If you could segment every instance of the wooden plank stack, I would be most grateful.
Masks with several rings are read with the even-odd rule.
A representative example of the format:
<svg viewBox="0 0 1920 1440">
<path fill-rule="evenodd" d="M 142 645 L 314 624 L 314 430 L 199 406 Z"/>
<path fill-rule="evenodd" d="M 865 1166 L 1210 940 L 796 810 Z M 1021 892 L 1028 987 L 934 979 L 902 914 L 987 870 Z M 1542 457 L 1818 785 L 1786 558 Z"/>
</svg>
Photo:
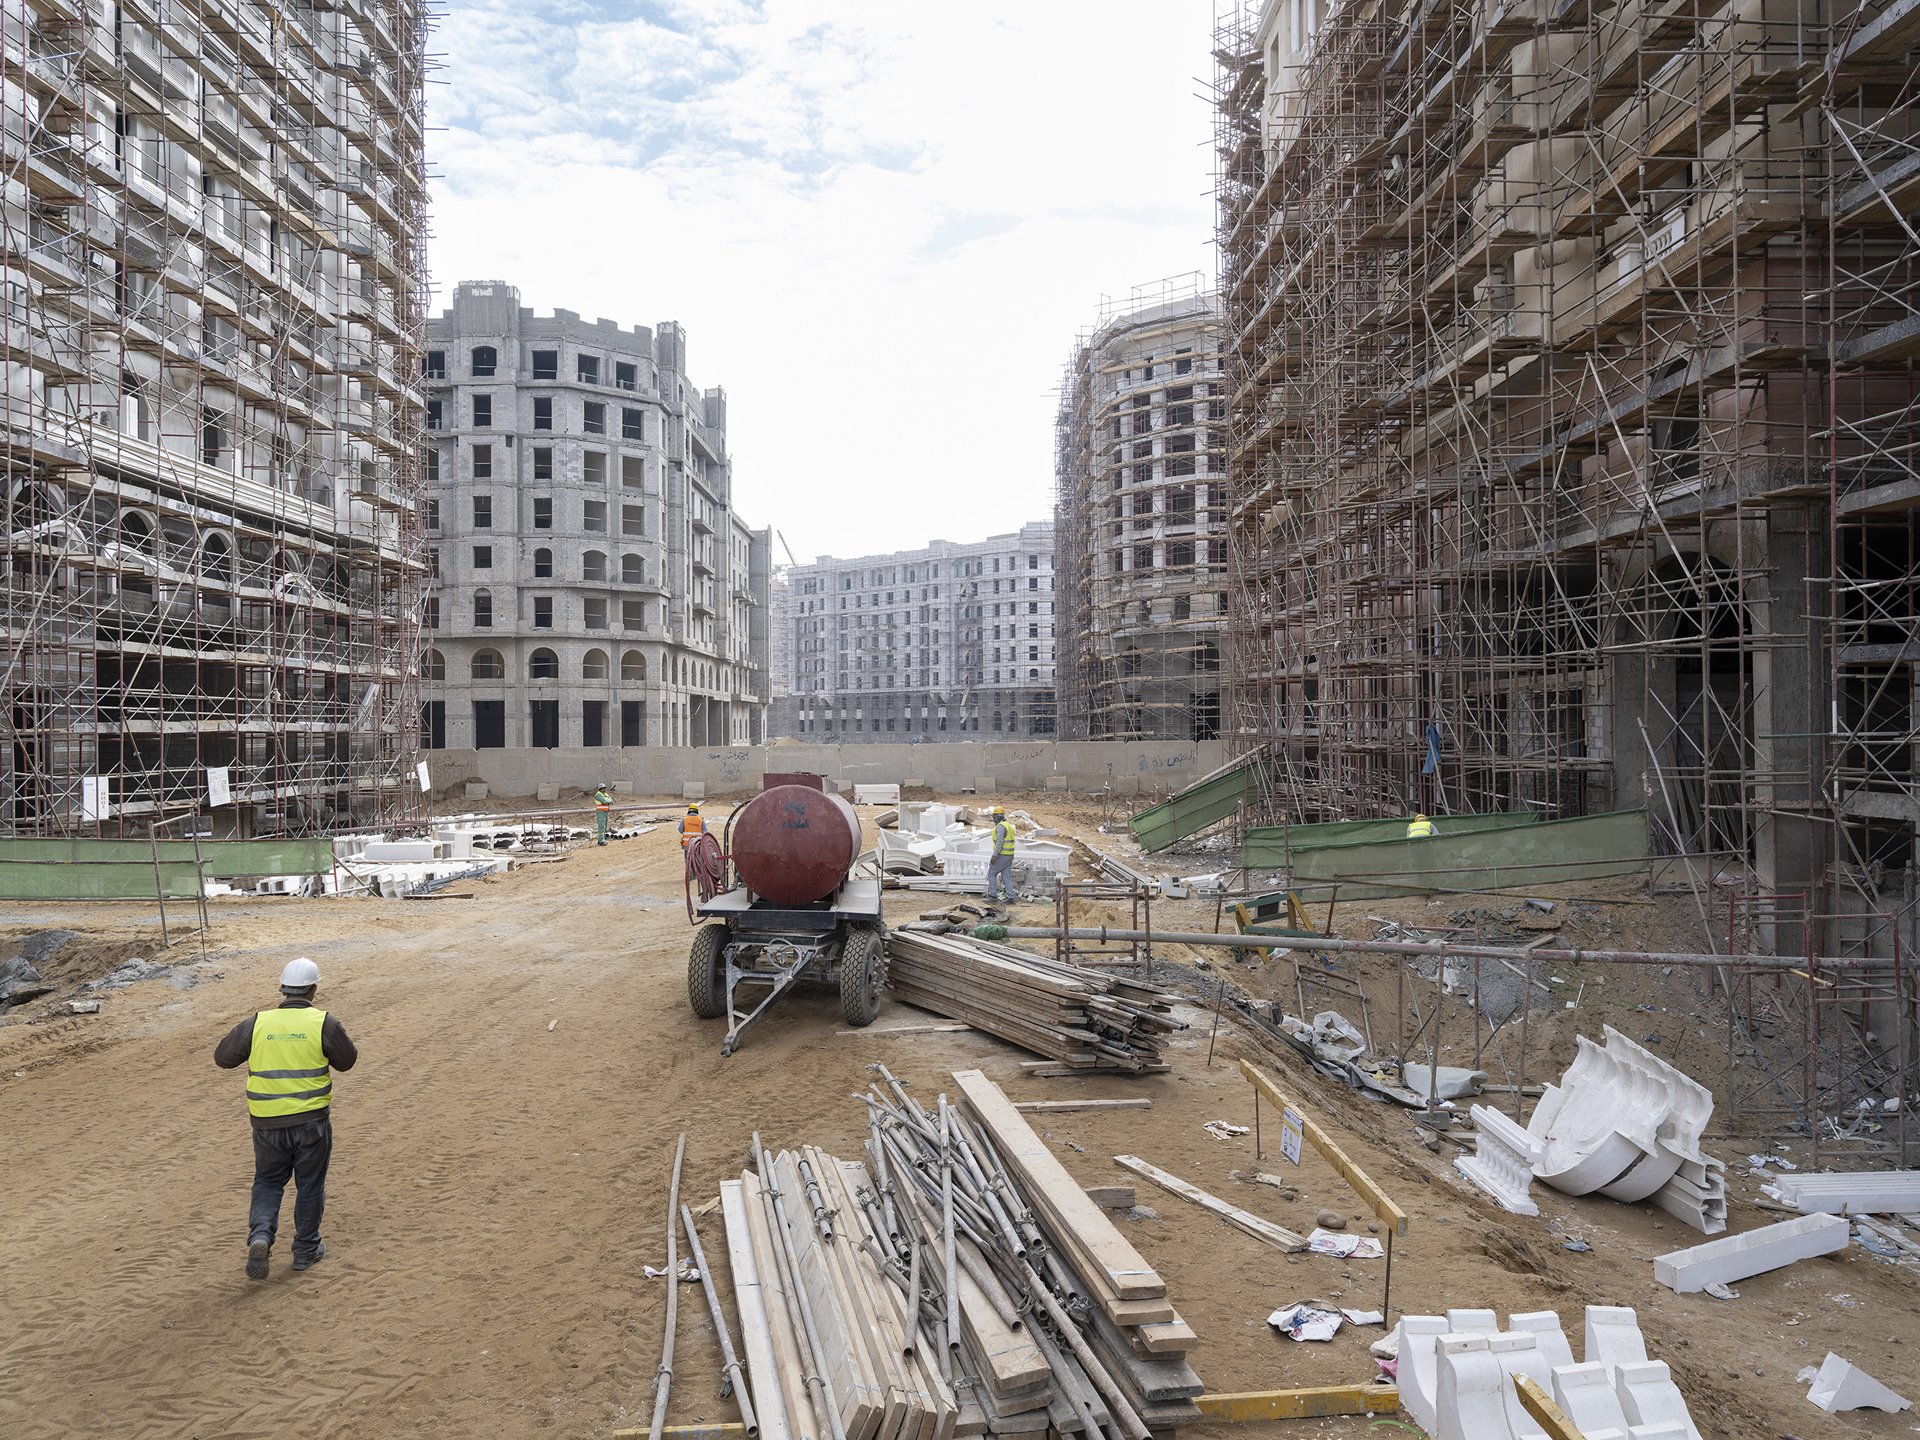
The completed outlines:
<svg viewBox="0 0 1920 1440">
<path fill-rule="evenodd" d="M 950 934 L 899 928 L 888 934 L 889 986 L 902 1001 L 959 1020 L 1076 1070 L 1148 1073 L 1169 1069 L 1160 1052 L 1168 1034 L 1186 1027 L 1170 1015 L 1177 996 L 1139 980 L 1060 963 L 1011 946 Z"/>
<path fill-rule="evenodd" d="M 1183 1357 L 1196 1341 L 1168 1300 L 1164 1283 L 1064 1171 L 998 1089 L 976 1071 L 957 1074 L 966 1105 L 923 1109 L 883 1067 L 864 1098 L 871 1123 L 863 1161 L 844 1161 L 810 1146 L 773 1155 L 754 1140 L 755 1166 L 720 1188 L 741 1344 L 761 1440 L 949 1440 L 956 1436 L 1086 1436 L 1090 1440 L 1143 1440 L 1199 1418 L 1200 1382 Z"/>
</svg>

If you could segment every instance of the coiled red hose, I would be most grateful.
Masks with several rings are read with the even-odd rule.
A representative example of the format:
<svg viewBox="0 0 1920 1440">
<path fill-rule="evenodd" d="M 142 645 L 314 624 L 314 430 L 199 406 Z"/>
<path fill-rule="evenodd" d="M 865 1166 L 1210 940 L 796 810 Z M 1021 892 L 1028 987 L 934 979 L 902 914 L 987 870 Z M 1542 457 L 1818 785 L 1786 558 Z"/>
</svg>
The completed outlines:
<svg viewBox="0 0 1920 1440">
<path fill-rule="evenodd" d="M 685 888 L 688 918 L 691 924 L 696 921 L 694 890 L 698 889 L 700 903 L 710 900 L 724 888 L 725 872 L 725 855 L 719 841 L 711 833 L 701 833 L 685 848 Z"/>
</svg>

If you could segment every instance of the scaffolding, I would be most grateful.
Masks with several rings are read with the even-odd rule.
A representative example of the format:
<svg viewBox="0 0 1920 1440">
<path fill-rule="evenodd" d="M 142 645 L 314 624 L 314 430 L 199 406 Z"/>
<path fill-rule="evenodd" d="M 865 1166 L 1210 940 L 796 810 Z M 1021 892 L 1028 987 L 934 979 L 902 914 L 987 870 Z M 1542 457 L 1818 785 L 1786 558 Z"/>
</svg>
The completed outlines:
<svg viewBox="0 0 1920 1440">
<path fill-rule="evenodd" d="M 1104 300 L 1096 326 L 1078 337 L 1063 378 L 1056 428 L 1056 556 L 1061 734 L 1070 739 L 1212 740 L 1220 733 L 1220 670 L 1226 609 L 1226 558 L 1219 520 L 1223 503 L 1226 403 L 1222 386 L 1216 300 L 1204 278 L 1195 274 L 1136 288 L 1124 301 Z"/>
<path fill-rule="evenodd" d="M 1230 750 L 1266 756 L 1251 823 L 1517 810 L 1563 817 L 1644 805 L 1656 848 L 1691 876 L 1703 918 L 1740 908 L 1771 917 L 1758 939 L 1782 953 L 1855 953 L 1886 958 L 1847 1004 L 1805 1003 L 1830 1021 L 1794 1101 L 1802 1122 L 1896 1082 L 1887 1062 L 1834 1062 L 1896 1032 L 1912 1045 L 1915 995 L 1898 957 L 1913 941 L 1917 636 L 1915 357 L 1920 351 L 1920 240 L 1907 217 L 1920 190 L 1913 65 L 1920 10 L 1913 0 L 1838 9 L 1773 0 L 1510 0 L 1506 4 L 1299 0 L 1288 6 L 1227 3 L 1217 14 L 1216 136 L 1221 294 L 1229 403 Z"/>
<path fill-rule="evenodd" d="M 4 464 L 0 622 L 7 641 L 0 691 L 0 834 L 122 835 L 204 813 L 208 828 L 250 834 L 306 834 L 417 816 L 418 667 L 424 592 L 419 383 L 426 305 L 423 71 L 429 12 L 418 0 L 352 0 L 283 6 L 243 0 L 8 0 L 0 24 L 0 132 Z"/>
</svg>

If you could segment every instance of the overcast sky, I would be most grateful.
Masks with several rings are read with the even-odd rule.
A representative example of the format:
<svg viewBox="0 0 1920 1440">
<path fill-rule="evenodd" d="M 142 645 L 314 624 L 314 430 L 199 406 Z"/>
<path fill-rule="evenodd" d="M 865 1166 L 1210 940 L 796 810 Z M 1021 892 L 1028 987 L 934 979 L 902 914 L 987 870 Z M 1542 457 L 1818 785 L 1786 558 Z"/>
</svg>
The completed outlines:
<svg viewBox="0 0 1920 1440">
<path fill-rule="evenodd" d="M 635 324 L 684 323 L 694 382 L 727 390 L 737 504 L 751 525 L 776 525 L 801 561 L 914 547 L 933 537 L 970 541 L 1051 514 L 1053 421 L 1059 378 L 1077 334 L 1140 285 L 1211 269 L 1210 114 L 1198 78 L 1210 75 L 1211 4 L 1192 0 L 454 0 L 430 44 L 446 61 L 429 96 L 436 310 L 460 279 L 500 279 L 519 287 L 523 304 Z"/>
</svg>

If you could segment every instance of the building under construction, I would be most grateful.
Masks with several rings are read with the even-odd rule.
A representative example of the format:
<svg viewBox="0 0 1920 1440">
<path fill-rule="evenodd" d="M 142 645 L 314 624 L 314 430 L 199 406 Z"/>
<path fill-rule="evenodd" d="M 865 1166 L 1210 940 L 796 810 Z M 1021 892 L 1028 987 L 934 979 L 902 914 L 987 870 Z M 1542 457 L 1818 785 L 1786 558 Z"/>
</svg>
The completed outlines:
<svg viewBox="0 0 1920 1440">
<path fill-rule="evenodd" d="M 300 833 L 375 820 L 412 806 L 422 565 L 419 527 L 420 344 L 424 321 L 423 73 L 428 14 L 420 0 L 340 0 L 322 7 L 219 0 L 162 6 L 135 0 L 10 0 L 0 25 L 5 232 L 0 237 L 5 411 L 0 706 L 0 833 L 137 833 L 200 810 L 217 833 Z"/>
<path fill-rule="evenodd" d="M 1061 733 L 1069 739 L 1215 739 L 1220 727 L 1220 662 L 1227 601 L 1225 490 L 1226 407 L 1215 296 L 1195 277 L 1138 289 L 1125 304 L 1107 304 L 1094 331 L 1080 337 L 1064 374 L 1056 430 L 1056 583 L 1062 592 L 1059 658 Z"/>
<path fill-rule="evenodd" d="M 1220 246 L 1231 402 L 1233 743 L 1270 757 L 1255 810 L 1304 820 L 1429 811 L 1648 809 L 1657 848 L 1737 860 L 1749 901 L 1771 914 L 1904 904 L 1914 859 L 1917 636 L 1915 354 L 1920 351 L 1920 244 L 1912 227 L 1920 165 L 1911 49 L 1920 37 L 1920 2 L 1831 7 L 1774 0 L 1462 4 L 1288 2 L 1227 8 L 1217 29 Z"/>
</svg>

